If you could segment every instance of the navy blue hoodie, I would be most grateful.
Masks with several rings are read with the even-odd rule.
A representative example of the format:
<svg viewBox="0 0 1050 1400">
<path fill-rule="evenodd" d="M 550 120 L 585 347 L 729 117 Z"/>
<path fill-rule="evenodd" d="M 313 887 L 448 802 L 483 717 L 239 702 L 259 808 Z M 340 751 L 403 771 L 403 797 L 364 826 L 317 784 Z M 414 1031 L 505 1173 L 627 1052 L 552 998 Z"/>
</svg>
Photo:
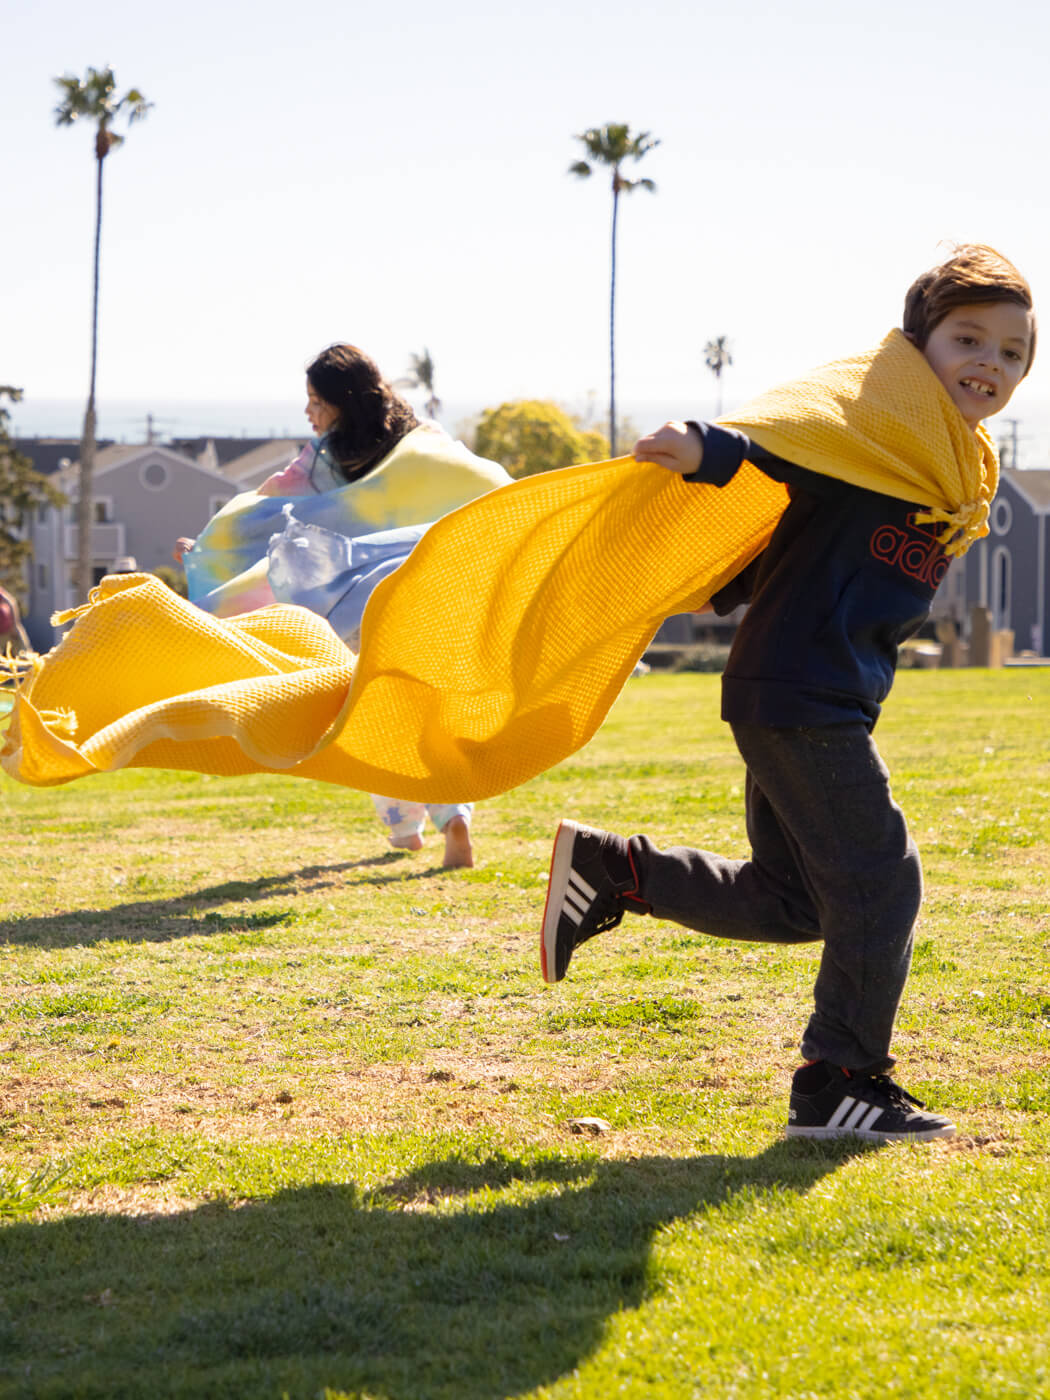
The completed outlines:
<svg viewBox="0 0 1050 1400">
<path fill-rule="evenodd" d="M 737 631 L 723 677 L 722 714 L 724 720 L 774 726 L 817 726 L 860 720 L 873 727 L 893 682 L 900 642 L 913 635 L 928 617 L 936 589 L 950 561 L 935 535 L 944 527 L 914 522 L 922 507 L 796 466 L 766 451 L 739 432 L 709 424 L 694 424 L 705 443 L 701 469 L 683 479 L 725 486 L 745 459 L 789 489 L 790 501 L 762 555 L 711 599 L 716 612 L 724 615 L 745 601 L 750 605 Z"/>
</svg>

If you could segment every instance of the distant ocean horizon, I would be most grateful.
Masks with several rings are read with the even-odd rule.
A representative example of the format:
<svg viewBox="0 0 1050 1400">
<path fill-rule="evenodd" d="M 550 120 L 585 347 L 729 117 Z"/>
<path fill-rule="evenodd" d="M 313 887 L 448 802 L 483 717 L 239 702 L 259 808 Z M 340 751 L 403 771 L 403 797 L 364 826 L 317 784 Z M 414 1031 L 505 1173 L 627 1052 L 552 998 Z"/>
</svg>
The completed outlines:
<svg viewBox="0 0 1050 1400">
<path fill-rule="evenodd" d="M 128 444 L 208 437 L 257 439 L 266 438 L 306 439 L 310 433 L 301 401 L 113 399 L 99 402 L 96 431 L 98 438 Z M 69 399 L 41 399 L 4 405 L 10 415 L 12 436 L 20 438 L 48 438 L 79 441 L 85 403 Z M 989 420 L 989 428 L 999 444 L 1009 443 L 1015 433 L 1020 467 L 1050 467 L 1050 405 L 1040 404 L 1015 421 L 1007 418 Z M 674 402 L 625 402 L 618 406 L 618 414 L 643 432 L 687 411 Z M 437 417 L 453 436 L 466 435 L 484 408 L 493 406 L 491 401 L 446 401 Z M 589 410 L 594 426 L 605 429 L 601 408 L 592 403 L 578 405 L 566 399 L 561 406 L 584 417 Z M 700 402 L 690 408 L 697 416 L 713 412 L 713 405 Z M 1009 466 L 1009 448 L 1003 462 Z"/>
<path fill-rule="evenodd" d="M 124 443 L 162 442 L 182 438 L 209 437 L 255 438 L 308 436 L 310 432 L 301 401 L 185 400 L 102 400 L 97 407 L 97 437 Z M 79 440 L 83 424 L 84 400 L 41 399 L 9 405 L 12 435 L 24 438 L 50 438 Z"/>
<path fill-rule="evenodd" d="M 135 443 L 211 436 L 233 438 L 297 438 L 310 435 L 302 399 L 285 401 L 116 399 L 100 401 L 97 410 L 96 437 L 123 443 Z M 14 437 L 79 440 L 84 414 L 84 400 L 41 399 L 8 405 Z M 626 402 L 617 406 L 618 418 L 628 419 L 643 432 L 684 411 L 679 404 Z M 498 400 L 444 401 L 438 419 L 455 436 Z M 606 418 L 600 405 L 560 400 L 566 411 L 582 418 L 589 414 L 596 428 L 605 429 Z M 698 414 L 713 412 L 713 406 L 700 403 L 691 410 Z"/>
</svg>

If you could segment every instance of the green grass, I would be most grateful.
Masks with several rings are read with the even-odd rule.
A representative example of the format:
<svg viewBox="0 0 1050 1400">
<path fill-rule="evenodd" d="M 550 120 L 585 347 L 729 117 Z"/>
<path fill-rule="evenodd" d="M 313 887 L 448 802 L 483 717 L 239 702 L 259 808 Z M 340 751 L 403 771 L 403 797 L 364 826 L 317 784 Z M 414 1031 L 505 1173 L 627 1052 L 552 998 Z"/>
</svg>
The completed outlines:
<svg viewBox="0 0 1050 1400">
<path fill-rule="evenodd" d="M 554 771 L 477 810 L 478 868 L 443 872 L 435 839 L 417 856 L 388 852 L 366 797 L 317 784 L 129 772 L 40 792 L 0 780 L 5 855 L 0 870 L 0 1397 L 352 1397 L 382 1400 L 640 1396 L 762 1400 L 1049 1397 L 1050 1069 L 1050 671 L 902 672 L 878 734 L 924 859 L 927 894 L 895 1045 L 903 1084 L 960 1124 L 954 1142 L 876 1150 L 783 1140 L 786 1097 L 819 949 L 730 944 L 653 920 L 631 920 L 581 949 L 565 982 L 548 989 L 537 975 L 536 942 L 551 834 L 559 815 L 744 855 L 742 768 L 718 715 L 717 676 L 655 674 L 631 682 L 593 744 Z M 579 1131 L 579 1118 L 605 1119 L 608 1132 Z"/>
</svg>

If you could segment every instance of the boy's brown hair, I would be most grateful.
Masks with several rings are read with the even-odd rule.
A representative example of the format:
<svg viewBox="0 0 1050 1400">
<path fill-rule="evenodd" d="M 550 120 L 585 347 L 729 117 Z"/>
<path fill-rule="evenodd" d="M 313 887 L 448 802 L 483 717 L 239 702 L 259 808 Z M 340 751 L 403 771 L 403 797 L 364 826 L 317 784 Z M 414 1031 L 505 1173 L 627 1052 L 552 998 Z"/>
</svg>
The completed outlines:
<svg viewBox="0 0 1050 1400">
<path fill-rule="evenodd" d="M 902 329 L 920 350 L 924 350 L 930 334 L 950 312 L 960 306 L 1012 301 L 1025 308 L 1030 314 L 1031 336 L 1028 360 L 1024 372 L 1028 373 L 1034 358 L 1036 339 L 1036 329 L 1031 288 L 1015 266 L 994 249 L 986 245 L 970 244 L 957 246 L 949 259 L 918 277 L 906 294 Z"/>
</svg>

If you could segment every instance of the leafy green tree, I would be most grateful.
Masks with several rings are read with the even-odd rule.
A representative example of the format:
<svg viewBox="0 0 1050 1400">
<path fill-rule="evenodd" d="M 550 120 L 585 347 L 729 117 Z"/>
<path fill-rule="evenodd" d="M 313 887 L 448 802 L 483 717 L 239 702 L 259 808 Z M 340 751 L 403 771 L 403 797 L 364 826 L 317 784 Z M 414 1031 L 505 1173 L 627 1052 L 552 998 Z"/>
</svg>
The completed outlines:
<svg viewBox="0 0 1050 1400">
<path fill-rule="evenodd" d="M 395 381 L 395 387 L 422 388 L 427 395 L 424 406 L 426 413 L 435 419 L 441 408 L 441 401 L 436 395 L 434 387 L 435 368 L 433 358 L 425 346 L 421 355 L 410 353 L 410 365 L 408 375 Z"/>
<path fill-rule="evenodd" d="M 96 415 L 95 406 L 103 181 L 103 167 L 106 156 L 125 140 L 113 128 L 113 123 L 124 114 L 130 124 L 143 118 L 152 105 L 137 89 L 130 89 L 118 98 L 113 70 L 108 66 L 102 69 L 89 68 L 83 81 L 69 74 L 54 80 L 63 95 L 53 112 L 58 126 L 68 126 L 83 117 L 95 124 L 96 191 L 95 212 L 91 347 L 89 391 L 80 449 L 79 482 L 77 582 L 79 594 L 85 599 L 92 585 L 91 509 L 95 446 Z"/>
<path fill-rule="evenodd" d="M 546 401 L 524 400 L 509 402 L 483 412 L 475 432 L 474 449 L 479 455 L 500 462 L 513 477 L 521 477 L 581 463 L 606 460 L 609 456 L 609 445 L 603 434 L 593 429 L 583 428 L 556 404 Z"/>
<path fill-rule="evenodd" d="M 581 178 L 589 178 L 596 164 L 612 169 L 611 183 L 613 200 L 612 216 L 610 290 L 610 383 L 609 438 L 612 456 L 617 452 L 617 431 L 615 401 L 615 313 L 618 207 L 621 193 L 630 193 L 638 187 L 654 193 L 656 186 L 652 180 L 645 178 L 631 180 L 622 174 L 622 164 L 629 159 L 639 161 L 661 142 L 646 131 L 632 135 L 627 124 L 610 123 L 604 126 L 589 129 L 575 138 L 583 143 L 589 158 L 579 160 L 570 166 L 569 173 Z"/>
<path fill-rule="evenodd" d="M 16 597 L 23 607 L 26 601 L 26 565 L 32 555 L 32 545 L 24 536 L 24 528 L 34 510 L 41 505 L 63 506 L 67 498 L 44 476 L 35 470 L 30 459 L 16 450 L 9 431 L 10 414 L 2 405 L 4 398 L 15 403 L 22 398 L 22 390 L 0 384 L 0 585 Z"/>
<path fill-rule="evenodd" d="M 725 369 L 733 363 L 728 337 L 722 335 L 708 342 L 704 348 L 705 364 L 715 376 L 717 389 L 717 402 L 716 417 L 721 417 L 723 404 L 722 377 Z"/>
<path fill-rule="evenodd" d="M 184 571 L 167 565 L 163 565 L 150 571 L 175 593 L 184 598 L 188 597 L 188 587 Z"/>
</svg>

